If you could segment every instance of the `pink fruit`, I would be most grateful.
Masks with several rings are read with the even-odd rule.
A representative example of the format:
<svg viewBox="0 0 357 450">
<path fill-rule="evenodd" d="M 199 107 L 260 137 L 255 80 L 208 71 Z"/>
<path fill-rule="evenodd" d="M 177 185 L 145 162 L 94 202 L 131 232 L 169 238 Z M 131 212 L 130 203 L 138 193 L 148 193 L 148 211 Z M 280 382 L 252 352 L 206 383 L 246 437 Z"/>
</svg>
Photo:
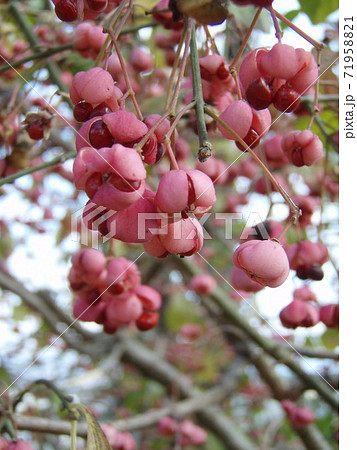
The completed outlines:
<svg viewBox="0 0 357 450">
<path fill-rule="evenodd" d="M 290 421 L 291 421 L 294 426 L 299 428 L 315 422 L 316 419 L 314 414 L 309 408 L 303 407 L 296 407 L 289 416 Z"/>
<path fill-rule="evenodd" d="M 299 131 L 295 129 L 284 136 L 281 143 L 282 147 L 291 163 L 298 167 L 305 165 L 310 166 L 316 162 L 322 157 L 323 151 L 323 145 L 320 139 L 309 130 Z"/>
<path fill-rule="evenodd" d="M 264 286 L 275 287 L 280 286 L 287 279 L 289 272 L 289 264 L 287 256 L 284 250 L 280 244 L 273 240 L 265 240 L 261 241 L 255 240 L 251 240 L 240 245 L 235 251 L 233 257 L 233 262 L 235 266 L 242 269 L 255 281 Z"/>
<path fill-rule="evenodd" d="M 98 277 L 105 268 L 106 264 L 106 259 L 104 255 L 101 251 L 94 249 L 88 248 L 90 249 L 83 249 L 73 255 L 72 260 L 72 264 L 76 271 L 80 274 L 81 278 L 85 280 L 87 279 L 91 280 Z"/>
<path fill-rule="evenodd" d="M 168 416 L 164 416 L 166 417 L 163 417 L 158 421 L 157 428 L 158 433 L 163 436 L 174 436 L 177 430 L 177 422 L 172 418 Z"/>
<path fill-rule="evenodd" d="M 122 294 L 112 298 L 108 303 L 105 311 L 106 317 L 106 324 L 112 327 L 120 326 L 122 324 L 127 324 L 131 322 L 135 321 L 139 318 L 143 311 L 142 303 L 135 294 L 129 292 L 125 292 Z"/>
<path fill-rule="evenodd" d="M 339 304 L 327 304 L 329 305 L 325 305 L 320 308 L 320 319 L 327 327 L 332 328 L 339 328 Z"/>
<path fill-rule="evenodd" d="M 303 286 L 303 287 L 295 289 L 293 292 L 293 298 L 296 299 L 304 301 L 312 301 L 316 302 L 317 300 L 316 296 L 312 290 L 307 286 Z"/>
<path fill-rule="evenodd" d="M 148 131 L 148 127 L 141 121 L 132 113 L 127 111 L 119 110 L 119 111 L 108 113 L 103 116 L 103 123 L 107 126 L 110 133 L 116 140 L 119 144 L 130 146 L 135 143 L 139 141 Z"/>
<path fill-rule="evenodd" d="M 216 201 L 215 190 L 211 179 L 205 174 L 198 170 L 170 170 L 161 178 L 154 201 L 156 207 L 158 211 L 169 214 L 178 213 L 188 214 L 193 213 L 198 217 L 209 211 Z"/>
<path fill-rule="evenodd" d="M 181 434 L 181 445 L 202 445 L 206 442 L 207 438 L 207 433 L 200 427 L 196 425 L 192 422 L 188 420 L 184 420 L 179 426 L 179 430 Z"/>
<path fill-rule="evenodd" d="M 135 71 L 140 72 L 144 72 L 152 70 L 153 68 L 154 63 L 152 55 L 138 47 L 136 47 L 131 51 L 129 61 Z"/>
<path fill-rule="evenodd" d="M 152 202 L 148 197 L 146 190 L 143 194 L 142 198 L 139 198 L 136 202 L 124 209 L 112 215 L 108 215 L 108 219 L 106 223 L 106 227 L 114 239 L 129 243 L 141 243 L 150 241 L 155 236 L 151 233 L 157 229 L 157 223 L 155 218 L 156 210 Z"/>
<path fill-rule="evenodd" d="M 319 311 L 311 304 L 305 301 L 294 299 L 291 303 L 281 310 L 279 316 L 283 326 L 287 328 L 295 329 L 300 326 L 303 327 L 311 327 L 317 324 L 319 320 Z"/>
<path fill-rule="evenodd" d="M 140 273 L 138 267 L 131 261 L 125 258 L 121 257 L 113 260 L 108 263 L 107 268 L 107 280 L 108 292 L 113 295 L 121 294 L 125 291 L 130 291 L 135 292 L 136 288 L 140 285 Z"/>
<path fill-rule="evenodd" d="M 231 279 L 232 285 L 237 291 L 256 292 L 260 291 L 265 287 L 261 284 L 255 281 L 242 269 L 234 267 L 232 271 Z"/>
<path fill-rule="evenodd" d="M 158 310 L 161 306 L 162 301 L 161 296 L 158 291 L 149 286 L 145 285 L 140 285 L 135 288 L 135 295 L 139 298 L 142 303 L 144 310 L 153 312 Z"/>
<path fill-rule="evenodd" d="M 93 106 L 103 103 L 106 103 L 112 111 L 117 111 L 119 108 L 115 94 L 114 81 L 109 72 L 99 67 L 95 67 L 85 72 L 83 71 L 77 72 L 72 81 L 70 88 L 70 97 L 73 103 L 76 104 L 83 100 L 89 103 Z"/>
<path fill-rule="evenodd" d="M 192 278 L 189 283 L 188 286 L 189 289 L 194 291 L 196 294 L 201 295 L 209 295 L 215 288 L 217 284 L 216 280 L 210 275 L 206 274 L 201 274 L 203 275 L 197 275 Z"/>
<path fill-rule="evenodd" d="M 91 304 L 79 297 L 75 302 L 73 308 L 73 316 L 78 319 L 82 321 L 89 321 L 87 322 L 93 321 L 99 323 L 103 323 L 104 317 L 105 319 L 105 314 L 106 304 L 98 299 L 99 300 Z"/>
<path fill-rule="evenodd" d="M 166 250 L 170 253 L 178 254 L 182 256 L 190 256 L 200 250 L 203 245 L 203 230 L 199 222 L 193 218 L 188 218 L 186 219 L 182 219 L 168 224 L 166 232 L 167 233 L 159 235 L 160 242 Z"/>
<path fill-rule="evenodd" d="M 230 104 L 220 115 L 220 119 L 226 123 L 229 127 L 243 139 L 248 133 L 251 127 L 252 122 L 253 118 L 253 113 L 251 108 L 248 103 L 242 100 L 238 100 Z M 219 123 L 217 123 L 217 127 L 222 134 L 225 138 L 235 140 L 235 137 Z"/>
<path fill-rule="evenodd" d="M 226 163 L 222 160 L 212 156 L 204 162 L 196 161 L 196 169 L 197 169 L 209 176 L 215 185 L 221 185 L 225 183 L 228 176 L 228 172 Z"/>
</svg>

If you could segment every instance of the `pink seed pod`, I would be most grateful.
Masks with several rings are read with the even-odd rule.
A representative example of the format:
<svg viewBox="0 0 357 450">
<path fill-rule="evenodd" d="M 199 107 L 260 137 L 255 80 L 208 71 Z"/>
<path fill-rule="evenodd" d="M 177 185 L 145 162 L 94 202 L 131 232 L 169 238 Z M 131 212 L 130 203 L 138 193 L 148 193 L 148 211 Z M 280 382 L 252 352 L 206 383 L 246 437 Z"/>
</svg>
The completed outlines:
<svg viewBox="0 0 357 450">
<path fill-rule="evenodd" d="M 142 303 L 144 309 L 148 311 L 156 311 L 160 309 L 162 302 L 161 296 L 159 292 L 151 287 L 146 285 L 138 285 L 135 290 L 135 295 L 139 298 Z"/>
<path fill-rule="evenodd" d="M 281 143 L 283 149 L 286 153 L 288 158 L 291 163 L 298 167 L 305 165 L 310 166 L 319 160 L 323 154 L 323 145 L 318 136 L 313 134 L 310 130 L 298 131 L 300 130 L 293 130 L 284 136 Z"/>
<path fill-rule="evenodd" d="M 286 250 L 288 257 L 291 269 L 296 270 L 302 266 L 310 266 L 315 263 L 321 265 L 328 261 L 328 251 L 324 244 L 320 243 L 321 242 L 316 243 L 306 240 L 288 246 Z"/>
<path fill-rule="evenodd" d="M 141 72 L 147 72 L 153 69 L 154 63 L 152 55 L 146 51 L 138 47 L 137 47 L 132 50 L 130 54 L 129 61 L 134 70 L 140 73 Z"/>
<path fill-rule="evenodd" d="M 164 416 L 158 421 L 157 425 L 157 429 L 158 433 L 162 436 L 174 436 L 177 430 L 178 425 L 176 421 L 172 418 L 168 416 Z"/>
<path fill-rule="evenodd" d="M 297 74 L 304 64 L 304 59 L 302 54 L 293 47 L 282 43 L 278 43 L 273 46 L 271 50 L 264 54 L 259 61 L 258 66 L 260 72 L 264 75 L 273 78 L 280 78 L 285 80 L 289 80 Z M 286 64 L 288 60 L 290 64 Z"/>
<path fill-rule="evenodd" d="M 315 422 L 316 418 L 314 414 L 309 408 L 305 407 L 297 407 L 290 413 L 289 418 L 291 422 L 294 426 L 298 428 L 303 427 L 314 422 Z"/>
<path fill-rule="evenodd" d="M 320 308 L 320 321 L 324 323 L 328 328 L 339 328 L 339 304 L 327 304 L 329 305 L 325 305 Z"/>
<path fill-rule="evenodd" d="M 260 139 L 265 136 L 268 132 L 270 128 L 271 124 L 271 115 L 269 109 L 262 109 L 258 111 L 252 108 L 253 117 L 251 125 L 249 130 L 246 136 L 244 136 L 243 140 L 247 146 L 248 146 L 252 149 L 256 147 L 260 143 Z M 236 141 L 236 145 L 241 151 L 246 151 L 246 149 L 240 142 Z"/>
<path fill-rule="evenodd" d="M 253 292 L 254 293 L 260 291 L 265 287 L 263 285 L 255 281 L 242 269 L 234 267 L 232 271 L 231 280 L 233 288 L 238 291 L 245 291 L 249 293 Z"/>
<path fill-rule="evenodd" d="M 284 410 L 288 415 L 291 414 L 296 407 L 295 403 L 292 401 L 288 399 L 285 399 L 281 401 L 281 405 Z"/>
<path fill-rule="evenodd" d="M 221 113 L 219 117 L 223 121 L 236 133 L 243 139 L 248 133 L 251 127 L 252 122 L 253 118 L 253 113 L 251 108 L 248 103 L 242 100 L 239 100 L 232 103 Z M 219 123 L 217 123 L 217 127 L 224 137 L 228 139 L 235 140 L 235 137 Z"/>
<path fill-rule="evenodd" d="M 107 304 L 105 312 L 106 314 L 106 324 L 110 326 L 110 327 L 114 327 L 133 322 L 139 318 L 143 311 L 143 307 L 141 302 L 137 296 L 131 292 L 125 292 L 122 294 L 114 297 L 109 300 Z"/>
<path fill-rule="evenodd" d="M 260 78 L 262 75 L 258 66 L 260 61 L 263 56 L 269 52 L 269 50 L 265 48 L 257 48 L 246 55 L 242 61 L 239 71 L 239 80 L 242 86 L 244 93 L 251 83 Z"/>
<path fill-rule="evenodd" d="M 204 173 L 211 178 L 212 182 L 216 185 L 223 185 L 227 180 L 228 176 L 228 172 L 226 163 L 222 160 L 212 156 L 204 162 L 196 161 L 196 169 Z"/>
<path fill-rule="evenodd" d="M 186 323 L 182 325 L 178 331 L 178 334 L 183 337 L 190 340 L 195 340 L 202 335 L 203 331 L 201 326 L 195 323 Z"/>
<path fill-rule="evenodd" d="M 100 276 L 101 272 L 105 269 L 106 263 L 106 259 L 104 255 L 101 251 L 95 249 L 89 248 L 87 249 L 83 249 L 75 253 L 72 258 L 72 266 L 84 281 L 90 281 Z"/>
<path fill-rule="evenodd" d="M 136 264 L 125 258 L 121 257 L 112 260 L 108 263 L 107 268 L 107 278 L 108 292 L 113 295 L 117 295 L 127 291 L 135 292 L 140 283 L 140 272 Z"/>
<path fill-rule="evenodd" d="M 105 316 L 105 312 L 106 306 L 105 302 L 99 301 L 95 302 L 92 304 L 88 304 L 88 302 L 82 298 L 78 298 L 75 302 L 73 308 L 73 316 L 78 319 L 82 321 L 89 322 L 103 323 Z"/>
<path fill-rule="evenodd" d="M 319 310 L 310 303 L 296 299 L 294 299 L 291 303 L 281 310 L 279 315 L 281 322 L 283 326 L 290 329 L 294 329 L 300 326 L 303 327 L 311 327 L 315 325 L 319 322 Z"/>
<path fill-rule="evenodd" d="M 116 140 L 119 144 L 130 146 L 135 143 L 139 141 L 148 131 L 148 127 L 133 114 L 133 113 L 122 110 L 106 114 L 103 117 L 103 121 L 111 134 Z"/>
<path fill-rule="evenodd" d="M 170 122 L 168 119 L 164 119 L 162 123 L 155 129 L 154 133 L 156 136 L 159 144 L 164 143 L 164 138 L 171 126 Z M 144 120 L 144 122 L 148 128 L 149 129 L 150 129 L 160 120 L 162 116 L 158 114 L 152 114 L 147 116 Z M 176 142 L 179 137 L 176 129 L 174 132 Z"/>
<path fill-rule="evenodd" d="M 76 157 L 73 169 L 75 183 L 77 188 L 85 190 L 95 204 L 114 210 L 119 211 L 128 207 L 142 197 L 145 190 L 145 184 L 146 172 L 139 154 L 131 148 L 124 147 L 118 143 L 109 148 L 104 148 L 99 152 L 89 147 L 82 149 L 80 153 Z"/>
<path fill-rule="evenodd" d="M 312 54 L 303 49 L 299 48 L 295 50 L 300 60 L 303 61 L 303 65 L 294 77 L 289 80 L 289 84 L 294 90 L 298 92 L 302 95 L 307 93 L 307 92 L 316 82 L 318 78 L 318 67 L 316 62 Z"/>
<path fill-rule="evenodd" d="M 75 49 L 84 57 L 90 57 L 94 59 L 99 52 L 101 48 L 105 42 L 108 34 L 103 32 L 103 28 L 94 24 L 90 22 L 82 22 L 77 25 L 75 29 L 74 44 Z"/>
<path fill-rule="evenodd" d="M 183 219 L 168 224 L 165 230 L 165 234 L 160 234 L 159 238 L 162 245 L 167 251 L 167 252 L 177 254 L 183 256 L 190 256 L 202 249 L 203 243 L 203 230 L 197 219 L 193 218 L 189 218 Z"/>
<path fill-rule="evenodd" d="M 108 105 L 113 112 L 119 109 L 118 103 L 114 91 L 114 81 L 110 73 L 99 67 L 95 67 L 85 72 L 83 71 L 76 73 L 70 87 L 70 97 L 73 103 L 76 104 L 83 100 L 93 105 L 92 106 L 104 103 Z"/>
<path fill-rule="evenodd" d="M 148 198 L 147 190 L 143 193 L 143 197 L 138 199 L 135 203 L 113 215 L 109 215 L 106 226 L 113 238 L 128 243 L 142 243 L 150 241 L 155 236 L 151 233 L 158 228 L 156 219 L 155 218 L 156 210 L 152 201 Z"/>
<path fill-rule="evenodd" d="M 290 162 L 281 145 L 283 137 L 282 135 L 276 134 L 271 138 L 265 141 L 263 145 L 263 148 L 267 162 L 270 168 L 274 169 L 275 168 L 280 168 L 285 166 Z"/>
<path fill-rule="evenodd" d="M 273 287 L 277 287 L 284 283 L 289 274 L 289 262 L 286 254 L 282 246 L 277 242 L 273 240 L 251 240 L 240 245 L 235 251 L 233 257 L 233 262 L 235 266 L 242 269 L 255 281 L 265 286 Z"/>
<path fill-rule="evenodd" d="M 161 242 L 159 237 L 160 236 L 156 235 L 150 241 L 146 242 L 144 242 L 144 248 L 145 252 L 151 256 L 162 258 L 166 257 L 169 253 Z"/>
<path fill-rule="evenodd" d="M 227 83 L 233 81 L 231 74 L 227 65 L 224 57 L 217 54 L 210 54 L 212 55 L 207 55 L 203 57 L 199 58 L 199 62 L 201 73 L 201 77 L 207 81 L 211 81 L 213 77 L 217 77 L 221 82 Z"/>
<path fill-rule="evenodd" d="M 217 284 L 216 280 L 210 275 L 206 274 L 200 274 L 202 275 L 197 275 L 193 277 L 190 281 L 187 288 L 195 292 L 196 294 L 201 295 L 208 295 L 213 292 L 214 289 L 216 288 Z"/>
<path fill-rule="evenodd" d="M 298 288 L 293 291 L 293 298 L 296 299 L 303 301 L 308 301 L 317 302 L 317 298 L 314 292 L 307 286 L 303 286 L 300 288 Z"/>
<path fill-rule="evenodd" d="M 207 438 L 207 434 L 204 429 L 196 425 L 192 422 L 188 420 L 185 420 L 179 424 L 179 430 L 181 434 L 181 445 L 202 445 L 206 442 Z"/>
<path fill-rule="evenodd" d="M 214 186 L 211 179 L 205 174 L 198 170 L 169 170 L 161 179 L 156 194 L 154 203 L 158 211 L 169 214 L 178 213 L 194 213 L 198 217 L 209 211 L 215 203 L 216 199 Z"/>
</svg>

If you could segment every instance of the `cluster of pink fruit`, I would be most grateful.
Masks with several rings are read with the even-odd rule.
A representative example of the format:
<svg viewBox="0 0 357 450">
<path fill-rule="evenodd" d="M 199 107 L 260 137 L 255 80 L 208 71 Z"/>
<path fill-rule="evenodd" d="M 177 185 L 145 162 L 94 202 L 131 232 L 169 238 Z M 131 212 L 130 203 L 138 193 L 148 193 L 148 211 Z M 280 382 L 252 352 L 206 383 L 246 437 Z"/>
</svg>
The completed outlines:
<svg viewBox="0 0 357 450">
<path fill-rule="evenodd" d="M 155 194 L 146 185 L 146 168 L 144 164 L 154 164 L 162 153 L 165 134 L 169 131 L 170 122 L 166 119 L 157 124 L 161 116 L 154 114 L 141 121 L 133 113 L 120 109 L 119 100 L 123 93 L 116 87 L 110 73 L 101 68 L 94 68 L 86 72 L 77 72 L 70 89 L 70 96 L 75 105 L 74 114 L 76 119 L 85 122 L 80 129 L 76 139 L 77 156 L 74 162 L 74 181 L 77 188 L 85 191 L 90 199 L 84 212 L 84 221 L 91 230 L 99 215 L 109 219 L 101 221 L 99 231 L 105 235 L 111 230 L 114 238 L 129 243 L 144 243 L 145 250 L 152 256 L 163 257 L 170 253 L 176 253 L 184 256 L 191 255 L 203 246 L 203 230 L 194 215 L 199 218 L 212 207 L 216 200 L 214 186 L 211 179 L 199 170 L 171 170 L 162 177 Z M 143 139 L 154 125 L 154 131 L 143 147 L 140 155 L 133 147 Z M 99 208 L 97 214 L 93 213 L 93 205 Z M 144 219 L 141 224 L 140 215 Z"/>
<path fill-rule="evenodd" d="M 304 286 L 293 291 L 293 301 L 281 310 L 280 315 L 281 323 L 287 328 L 294 329 L 298 327 L 311 327 L 315 325 L 320 321 L 325 324 L 329 328 L 339 328 L 339 304 L 328 304 L 321 307 L 314 306 L 317 302 L 316 295 L 310 290 L 308 286 Z"/>
<path fill-rule="evenodd" d="M 124 258 L 107 258 L 100 250 L 90 249 L 83 249 L 75 253 L 72 259 L 72 266 L 68 276 L 70 286 L 77 297 L 73 309 L 74 316 L 83 321 L 92 321 L 103 325 L 105 333 L 115 333 L 121 326 L 134 323 L 139 330 L 146 331 L 156 326 L 159 319 L 159 310 L 161 306 L 161 296 L 159 292 L 149 286 L 141 284 L 139 268 L 132 262 Z"/>
<path fill-rule="evenodd" d="M 295 270 L 297 277 L 304 280 L 309 279 L 320 281 L 323 277 L 323 272 L 321 266 L 328 261 L 328 253 L 326 247 L 321 243 L 315 243 L 305 240 L 289 245 L 283 240 L 281 245 L 277 240 L 283 229 L 282 225 L 273 221 L 268 221 L 259 224 L 247 231 L 247 239 L 241 239 L 241 244 L 235 251 L 233 257 L 234 268 L 232 274 L 232 284 L 241 298 L 245 298 L 250 293 L 258 292 L 266 286 L 273 287 L 280 286 L 287 278 L 290 270 Z M 309 327 L 314 326 L 320 321 L 330 328 L 339 328 L 339 304 L 324 305 L 319 309 L 311 303 L 317 301 L 316 296 L 307 285 L 295 290 L 293 294 L 293 301 L 280 311 L 280 319 L 285 328 Z"/>
</svg>

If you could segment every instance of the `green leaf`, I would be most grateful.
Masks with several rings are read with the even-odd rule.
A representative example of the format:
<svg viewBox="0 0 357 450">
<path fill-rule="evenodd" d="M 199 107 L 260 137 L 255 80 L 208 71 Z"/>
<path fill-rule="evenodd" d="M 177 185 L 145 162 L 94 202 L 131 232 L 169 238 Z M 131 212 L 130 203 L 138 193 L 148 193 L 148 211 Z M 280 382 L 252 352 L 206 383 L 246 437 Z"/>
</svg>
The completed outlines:
<svg viewBox="0 0 357 450">
<path fill-rule="evenodd" d="M 334 350 L 339 344 L 339 334 L 338 330 L 334 329 L 327 329 L 323 335 L 321 336 L 321 340 L 326 349 L 330 350 Z"/>
<path fill-rule="evenodd" d="M 339 1 L 337 0 L 299 0 L 301 7 L 301 11 L 307 14 L 313 24 L 318 24 L 325 21 L 328 16 L 333 12 L 337 10 L 339 6 Z"/>
<path fill-rule="evenodd" d="M 87 443 L 86 450 L 112 450 L 110 445 L 95 416 L 90 412 L 88 408 L 83 405 L 79 404 L 72 404 L 71 407 L 71 411 L 80 413 L 85 416 L 87 423 L 88 428 L 87 437 Z"/>
</svg>

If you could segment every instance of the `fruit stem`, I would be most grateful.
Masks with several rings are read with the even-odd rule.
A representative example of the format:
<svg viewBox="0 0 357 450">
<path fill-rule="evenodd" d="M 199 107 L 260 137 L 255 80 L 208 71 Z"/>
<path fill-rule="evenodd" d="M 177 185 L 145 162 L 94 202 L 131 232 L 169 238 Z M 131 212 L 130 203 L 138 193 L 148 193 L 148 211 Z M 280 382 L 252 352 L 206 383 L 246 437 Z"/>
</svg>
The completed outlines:
<svg viewBox="0 0 357 450">
<path fill-rule="evenodd" d="M 272 8 L 276 16 L 277 17 L 284 23 L 292 29 L 298 34 L 310 43 L 316 48 L 322 50 L 324 47 L 324 45 L 315 40 L 302 30 L 291 22 L 291 21 L 274 9 Z"/>
<path fill-rule="evenodd" d="M 204 110 L 204 105 L 205 103 L 203 97 L 201 79 L 198 53 L 196 41 L 196 30 L 193 24 L 192 30 L 190 47 L 191 65 L 193 87 L 193 91 L 195 102 L 197 128 L 199 143 L 198 160 L 202 162 L 206 161 L 212 154 L 212 145 L 209 140 L 206 125 Z"/>
<path fill-rule="evenodd" d="M 175 87 L 168 109 L 170 115 L 175 115 L 176 106 L 180 92 L 182 79 L 183 79 L 188 57 L 192 31 L 193 25 L 193 20 L 185 20 L 185 36 L 184 43 L 185 47 L 183 55 L 180 64 L 180 68 Z"/>
<path fill-rule="evenodd" d="M 318 101 L 319 103 L 319 77 L 318 75 L 315 85 L 313 109 L 310 121 L 309 120 L 308 128 L 306 128 L 310 130 L 316 116 L 319 112 Z M 317 64 L 318 68 L 320 68 L 321 58 L 321 49 L 317 49 Z"/>
<path fill-rule="evenodd" d="M 230 65 L 229 68 L 231 72 L 235 69 L 238 63 L 240 58 L 244 51 L 253 30 L 254 29 L 259 17 L 261 12 L 263 8 L 259 7 L 255 15 L 249 28 L 246 33 L 244 38 L 236 55 Z"/>
<path fill-rule="evenodd" d="M 174 169 L 175 170 L 179 170 L 179 167 L 173 150 L 171 144 L 171 140 L 167 137 L 165 135 L 164 139 L 164 143 L 166 147 L 170 161 L 170 170 Z"/>
<path fill-rule="evenodd" d="M 175 56 L 168 83 L 167 95 L 164 109 L 167 111 L 169 107 L 170 101 L 170 96 L 173 88 L 174 78 L 180 59 L 180 57 L 185 38 L 186 29 L 185 29 L 181 36 L 180 40 Z"/>
<path fill-rule="evenodd" d="M 231 74 L 234 79 L 236 86 L 238 99 L 240 100 L 242 99 L 242 95 L 239 83 L 237 72 L 237 67 L 239 60 L 243 53 L 247 45 L 252 32 L 257 22 L 261 12 L 263 8 L 259 7 L 253 19 L 249 28 L 246 33 L 244 38 L 236 55 L 230 65 L 229 68 Z"/>
<path fill-rule="evenodd" d="M 265 8 L 270 12 L 272 18 L 274 27 L 276 32 L 275 36 L 277 37 L 279 43 L 281 43 L 281 38 L 282 40 L 283 33 L 280 28 L 275 11 L 271 6 L 269 8 Z"/>
<path fill-rule="evenodd" d="M 204 111 L 217 122 L 225 128 L 228 132 L 234 136 L 234 140 L 238 141 L 240 145 L 244 148 L 244 151 L 248 151 L 255 160 L 262 168 L 263 170 L 280 193 L 289 207 L 291 211 L 292 217 L 292 221 L 294 224 L 301 215 L 301 211 L 288 194 L 284 189 L 278 182 L 268 168 L 249 146 L 245 143 L 239 135 L 221 119 L 207 107 L 204 107 Z"/>
<path fill-rule="evenodd" d="M 143 120 L 143 116 L 141 112 L 140 108 L 136 100 L 135 94 L 130 81 L 130 78 L 126 69 L 126 66 L 125 61 L 122 55 L 118 45 L 117 40 L 114 34 L 112 29 L 109 28 L 107 31 L 111 38 L 120 62 L 127 89 L 131 98 L 133 104 L 136 111 L 138 117 L 141 121 Z"/>
</svg>

